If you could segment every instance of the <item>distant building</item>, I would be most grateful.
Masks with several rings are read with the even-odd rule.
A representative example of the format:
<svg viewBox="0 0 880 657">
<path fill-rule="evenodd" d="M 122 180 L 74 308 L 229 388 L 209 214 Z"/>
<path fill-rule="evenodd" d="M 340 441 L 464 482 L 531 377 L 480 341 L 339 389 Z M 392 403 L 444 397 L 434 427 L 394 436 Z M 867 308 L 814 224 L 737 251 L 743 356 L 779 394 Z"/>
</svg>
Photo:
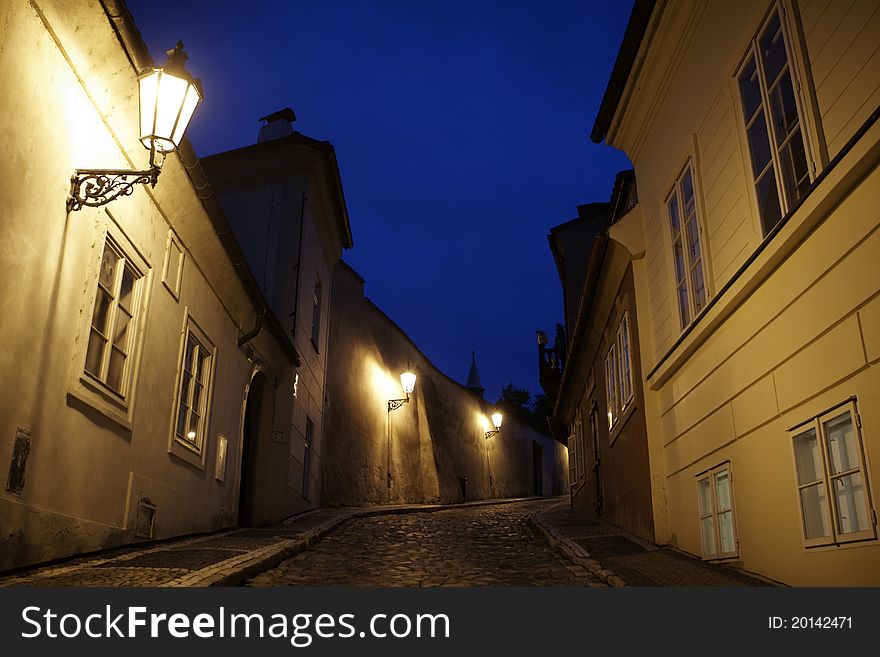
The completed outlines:
<svg viewBox="0 0 880 657">
<path fill-rule="evenodd" d="M 652 490 L 656 539 L 708 560 L 731 564 L 792 585 L 880 585 L 877 502 L 880 453 L 880 221 L 875 207 L 880 187 L 880 59 L 873 54 L 880 39 L 880 15 L 874 2 L 837 3 L 824 0 L 657 2 L 637 0 L 591 135 L 625 151 L 634 165 L 639 203 L 608 226 L 607 241 L 620 256 L 601 270 L 606 281 L 626 269 L 625 296 L 607 294 L 608 322 L 603 331 L 583 337 L 611 367 L 594 369 L 601 414 L 603 390 L 608 390 L 611 433 L 626 415 L 628 395 L 647 426 L 647 467 L 602 468 L 604 488 Z M 613 327 L 626 312 L 630 314 L 631 379 L 620 368 L 620 340 L 613 340 Z M 569 419 L 564 395 L 560 395 L 559 419 Z"/>
<path fill-rule="evenodd" d="M 203 158 L 201 163 L 274 315 L 279 318 L 299 353 L 301 363 L 294 373 L 294 385 L 279 391 L 285 398 L 285 405 L 276 407 L 270 433 L 244 435 L 249 456 L 244 476 L 253 482 L 269 480 L 286 483 L 274 488 L 254 485 L 247 488 L 241 521 L 247 524 L 264 524 L 320 504 L 323 449 L 325 383 L 327 374 L 328 332 L 333 269 L 343 250 L 352 246 L 352 237 L 335 151 L 331 144 L 304 136 L 293 129 L 294 111 L 287 108 L 263 117 L 257 143 Z M 280 383 L 271 373 L 267 381 L 277 390 Z"/>
<path fill-rule="evenodd" d="M 482 399 L 484 398 L 485 389 L 481 383 L 475 357 L 475 352 L 472 352 L 472 363 L 468 375 L 465 386 L 467 388 L 476 394 Z"/>
</svg>

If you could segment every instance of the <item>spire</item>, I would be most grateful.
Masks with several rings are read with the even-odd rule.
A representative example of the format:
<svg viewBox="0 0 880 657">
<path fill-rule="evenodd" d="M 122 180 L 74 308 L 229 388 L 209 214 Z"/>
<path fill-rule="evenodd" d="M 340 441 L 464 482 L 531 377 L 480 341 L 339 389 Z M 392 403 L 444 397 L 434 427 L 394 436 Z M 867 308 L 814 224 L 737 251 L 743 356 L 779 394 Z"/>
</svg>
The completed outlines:
<svg viewBox="0 0 880 657">
<path fill-rule="evenodd" d="M 475 352 L 472 352 L 472 362 L 469 373 L 467 378 L 466 387 L 476 393 L 482 399 L 486 388 L 482 386 L 477 368 L 475 357 Z"/>
</svg>

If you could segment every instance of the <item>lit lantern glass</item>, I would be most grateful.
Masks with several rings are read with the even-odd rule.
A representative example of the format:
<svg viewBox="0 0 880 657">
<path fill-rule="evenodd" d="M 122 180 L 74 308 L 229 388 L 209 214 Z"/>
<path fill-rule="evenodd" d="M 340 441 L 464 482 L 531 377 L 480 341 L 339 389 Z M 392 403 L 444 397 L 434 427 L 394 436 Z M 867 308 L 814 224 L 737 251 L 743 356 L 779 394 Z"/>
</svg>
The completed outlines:
<svg viewBox="0 0 880 657">
<path fill-rule="evenodd" d="M 179 144 L 197 105 L 201 99 L 198 82 L 189 75 L 184 68 L 186 57 L 182 43 L 178 43 L 175 49 L 169 52 L 169 60 L 164 68 L 155 68 L 139 79 L 140 103 L 140 141 L 148 150 L 154 149 L 158 152 L 169 152 L 175 150 Z"/>
<path fill-rule="evenodd" d="M 405 372 L 400 375 L 402 388 L 404 393 L 408 395 L 413 392 L 416 379 L 416 374 L 409 372 Z"/>
<path fill-rule="evenodd" d="M 500 430 L 502 423 L 502 414 L 497 412 L 491 415 L 492 422 L 496 430 Z"/>
</svg>

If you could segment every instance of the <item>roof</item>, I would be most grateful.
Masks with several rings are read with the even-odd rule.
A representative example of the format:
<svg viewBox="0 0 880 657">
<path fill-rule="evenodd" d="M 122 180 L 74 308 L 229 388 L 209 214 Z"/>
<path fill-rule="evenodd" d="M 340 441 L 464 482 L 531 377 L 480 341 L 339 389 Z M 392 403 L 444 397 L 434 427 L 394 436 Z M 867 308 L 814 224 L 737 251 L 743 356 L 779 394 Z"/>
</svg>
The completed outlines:
<svg viewBox="0 0 880 657">
<path fill-rule="evenodd" d="M 466 387 L 470 389 L 477 389 L 484 391 L 485 389 L 482 385 L 480 379 L 475 359 L 475 352 L 472 352 L 472 362 L 467 379 Z"/>
<path fill-rule="evenodd" d="M 615 63 L 590 135 L 592 141 L 599 144 L 605 139 L 609 127 L 619 105 L 624 90 L 655 6 L 657 0 L 635 0 L 634 4 Z"/>
</svg>

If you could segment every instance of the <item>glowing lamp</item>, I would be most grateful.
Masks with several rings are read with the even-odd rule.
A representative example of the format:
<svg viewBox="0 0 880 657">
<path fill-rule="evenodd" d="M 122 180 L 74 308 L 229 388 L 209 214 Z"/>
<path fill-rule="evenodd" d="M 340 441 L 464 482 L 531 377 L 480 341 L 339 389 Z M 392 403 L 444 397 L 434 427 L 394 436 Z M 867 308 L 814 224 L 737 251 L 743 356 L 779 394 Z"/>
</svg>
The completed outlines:
<svg viewBox="0 0 880 657">
<path fill-rule="evenodd" d="M 495 428 L 492 430 L 485 432 L 485 438 L 487 439 L 493 436 L 499 432 L 502 424 L 503 417 L 500 412 L 496 412 L 491 415 L 492 423 Z"/>
<path fill-rule="evenodd" d="M 182 42 L 178 42 L 174 49 L 167 51 L 168 61 L 164 67 L 151 69 L 138 79 L 140 106 L 140 141 L 150 152 L 149 168 L 144 170 L 94 169 L 76 169 L 71 179 L 71 188 L 67 203 L 68 212 L 78 210 L 85 206 L 97 207 L 123 196 L 131 194 L 135 184 L 148 184 L 155 186 L 166 154 L 177 149 L 196 107 L 202 98 L 200 82 L 186 71 L 184 65 L 188 57 L 184 51 Z"/>
<path fill-rule="evenodd" d="M 416 375 L 410 371 L 406 371 L 400 375 L 401 385 L 404 393 L 406 397 L 402 399 L 393 399 L 388 401 L 388 410 L 389 412 L 397 409 L 410 400 L 410 395 L 414 389 L 416 379 Z"/>
<path fill-rule="evenodd" d="M 400 375 L 401 384 L 403 391 L 407 396 L 413 392 L 416 379 L 416 375 L 411 372 L 405 372 Z"/>
</svg>

